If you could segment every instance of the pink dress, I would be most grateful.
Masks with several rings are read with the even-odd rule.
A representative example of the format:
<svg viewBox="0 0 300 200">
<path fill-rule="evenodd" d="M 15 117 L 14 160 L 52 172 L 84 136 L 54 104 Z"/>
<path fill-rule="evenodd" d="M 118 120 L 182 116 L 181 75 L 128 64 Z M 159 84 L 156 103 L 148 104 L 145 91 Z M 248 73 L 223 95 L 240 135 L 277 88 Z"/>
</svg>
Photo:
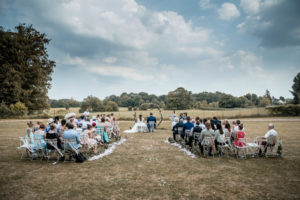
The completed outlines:
<svg viewBox="0 0 300 200">
<path fill-rule="evenodd" d="M 236 140 L 232 143 L 236 146 L 241 147 L 245 146 L 245 142 L 242 142 L 238 140 L 245 137 L 245 133 L 242 131 L 238 131 L 237 134 Z"/>
</svg>

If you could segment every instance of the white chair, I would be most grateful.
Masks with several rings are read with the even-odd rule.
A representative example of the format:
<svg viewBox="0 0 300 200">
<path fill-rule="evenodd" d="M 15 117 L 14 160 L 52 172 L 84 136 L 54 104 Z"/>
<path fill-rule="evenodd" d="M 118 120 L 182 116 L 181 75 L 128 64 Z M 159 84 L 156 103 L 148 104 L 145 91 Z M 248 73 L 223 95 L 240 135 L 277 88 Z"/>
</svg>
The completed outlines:
<svg viewBox="0 0 300 200">
<path fill-rule="evenodd" d="M 46 145 L 45 156 L 48 160 L 48 162 L 51 158 L 51 155 L 55 155 L 58 162 L 61 157 L 64 157 L 64 155 L 62 151 L 62 150 L 59 149 L 57 145 L 57 139 L 45 139 Z"/>
<path fill-rule="evenodd" d="M 207 158 L 209 154 L 209 150 L 210 151 L 212 152 L 212 156 L 214 156 L 213 152 L 212 151 L 214 147 L 214 137 L 204 137 L 203 141 L 202 142 L 203 149 L 203 153 Z"/>
<path fill-rule="evenodd" d="M 248 146 L 247 147 L 247 142 L 246 138 L 239 138 L 238 140 L 238 144 L 241 144 L 239 145 L 234 145 L 236 152 L 237 159 L 238 157 L 242 158 L 246 158 Z M 242 152 L 242 155 L 239 155 L 240 152 Z"/>
<path fill-rule="evenodd" d="M 26 139 L 25 137 L 19 137 L 20 145 L 21 146 L 17 147 L 18 151 L 21 153 L 21 158 L 19 159 L 23 159 L 25 158 L 30 159 L 32 154 L 33 153 L 34 153 L 33 149 L 30 147 L 32 147 Z"/>
<path fill-rule="evenodd" d="M 77 144 L 77 142 L 76 138 L 71 138 L 73 139 L 63 139 L 64 147 L 63 153 L 66 159 L 67 154 L 69 156 L 69 160 L 65 159 L 65 161 L 74 161 L 73 158 L 76 155 L 74 154 L 78 154 L 78 152 L 74 146 L 74 144 Z"/>
</svg>

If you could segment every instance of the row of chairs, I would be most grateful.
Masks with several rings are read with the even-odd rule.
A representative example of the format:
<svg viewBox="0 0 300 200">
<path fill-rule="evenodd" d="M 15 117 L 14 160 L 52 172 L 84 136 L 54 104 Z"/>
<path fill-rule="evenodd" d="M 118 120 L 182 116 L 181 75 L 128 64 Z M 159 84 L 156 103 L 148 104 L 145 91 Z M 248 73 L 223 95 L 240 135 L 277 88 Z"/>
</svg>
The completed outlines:
<svg viewBox="0 0 300 200">
<path fill-rule="evenodd" d="M 33 139 L 33 140 L 32 144 L 29 144 L 25 137 L 19 137 L 20 142 L 20 146 L 17 148 L 19 151 L 21 155 L 21 159 L 25 159 L 38 160 L 47 159 L 49 162 L 51 158 L 55 157 L 58 162 L 62 157 L 66 158 L 69 157 L 69 159 L 65 159 L 65 161 L 70 160 L 72 159 L 75 154 L 78 154 L 78 150 L 73 145 L 77 143 L 76 139 L 65 139 L 61 141 L 61 144 L 59 145 L 57 139 L 47 139 L 43 140 L 39 139 Z M 58 147 L 61 145 L 62 149 Z"/>
<path fill-rule="evenodd" d="M 211 151 L 213 157 L 216 153 L 220 156 L 225 155 L 229 156 L 234 155 L 238 158 L 245 158 L 248 156 L 253 157 L 257 157 L 261 152 L 265 157 L 282 156 L 282 139 L 274 136 L 270 136 L 267 140 L 262 140 L 261 137 L 256 137 L 252 139 L 246 138 L 240 138 L 238 141 L 239 144 L 244 144 L 239 146 L 232 143 L 232 137 L 225 137 L 225 143 L 216 147 L 215 142 L 215 137 L 214 136 L 210 137 L 205 137 L 203 141 L 202 140 L 203 146 L 203 152 L 204 156 L 208 156 Z M 194 131 L 192 135 L 190 130 L 185 130 L 184 137 L 183 139 L 186 145 L 187 143 L 191 144 L 192 148 L 198 148 L 199 140 L 201 132 L 195 132 Z M 178 131 L 179 135 L 183 133 L 183 128 L 178 126 Z M 267 144 L 263 145 L 264 141 Z M 192 139 L 192 141 L 188 140 Z"/>
</svg>

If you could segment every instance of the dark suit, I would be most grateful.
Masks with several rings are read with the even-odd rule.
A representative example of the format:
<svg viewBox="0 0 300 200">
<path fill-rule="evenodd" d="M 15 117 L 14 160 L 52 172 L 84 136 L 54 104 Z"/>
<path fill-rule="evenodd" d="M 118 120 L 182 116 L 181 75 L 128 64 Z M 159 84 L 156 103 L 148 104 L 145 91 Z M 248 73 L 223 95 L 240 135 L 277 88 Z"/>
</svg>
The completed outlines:
<svg viewBox="0 0 300 200">
<path fill-rule="evenodd" d="M 154 123 L 154 128 L 156 128 L 156 117 L 155 117 L 151 115 L 151 117 L 150 115 L 147 119 L 147 126 L 150 131 L 150 127 L 149 123 L 150 121 L 154 121 L 155 125 Z"/>
</svg>

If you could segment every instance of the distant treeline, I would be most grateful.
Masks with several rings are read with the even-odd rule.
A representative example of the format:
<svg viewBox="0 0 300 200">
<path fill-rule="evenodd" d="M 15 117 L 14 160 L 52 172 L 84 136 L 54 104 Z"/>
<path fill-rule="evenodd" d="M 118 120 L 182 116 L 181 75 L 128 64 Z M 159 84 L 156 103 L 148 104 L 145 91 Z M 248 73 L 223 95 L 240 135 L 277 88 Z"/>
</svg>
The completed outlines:
<svg viewBox="0 0 300 200">
<path fill-rule="evenodd" d="M 243 96 L 238 97 L 228 94 L 220 92 L 203 92 L 194 94 L 181 87 L 175 90 L 170 92 L 166 95 L 157 96 L 153 94 L 149 94 L 145 92 L 135 93 L 123 93 L 119 96 L 115 95 L 108 96 L 102 101 L 96 97 L 92 98 L 97 98 L 97 102 L 98 102 L 104 105 L 101 110 L 106 111 L 105 106 L 109 101 L 109 103 L 113 102 L 119 107 L 128 107 L 129 110 L 134 109 L 145 110 L 149 108 L 153 107 L 153 105 L 158 105 L 162 108 L 167 109 L 194 109 L 217 108 L 237 108 L 260 107 L 265 107 L 271 105 L 278 105 L 286 103 L 287 100 L 283 97 L 276 98 L 271 96 L 270 92 L 267 89 L 265 95 L 261 96 L 254 94 L 249 93 Z M 89 107 L 86 102 L 86 101 L 92 97 L 90 96 L 82 102 L 71 99 L 64 99 L 56 100 L 52 99 L 49 101 L 50 107 L 55 108 L 85 107 L 84 109 Z"/>
</svg>

